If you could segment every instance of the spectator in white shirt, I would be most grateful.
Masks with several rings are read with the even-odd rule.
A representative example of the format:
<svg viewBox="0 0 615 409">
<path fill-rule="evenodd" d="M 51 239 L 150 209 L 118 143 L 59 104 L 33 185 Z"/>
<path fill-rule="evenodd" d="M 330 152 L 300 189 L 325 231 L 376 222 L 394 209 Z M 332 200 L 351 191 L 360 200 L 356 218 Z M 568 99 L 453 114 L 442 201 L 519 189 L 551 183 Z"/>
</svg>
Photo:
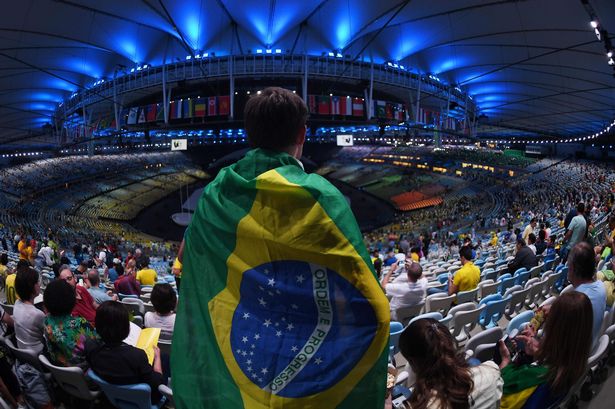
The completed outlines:
<svg viewBox="0 0 615 409">
<path fill-rule="evenodd" d="M 38 253 L 38 256 L 42 257 L 46 266 L 51 267 L 53 264 L 53 249 L 48 245 L 46 241 L 45 241 Z"/>
<path fill-rule="evenodd" d="M 419 263 L 413 262 L 408 259 L 405 265 L 405 274 L 402 272 L 394 281 L 390 281 L 395 269 L 391 268 L 383 280 L 382 285 L 386 293 L 392 297 L 390 302 L 391 314 L 392 320 L 396 320 L 396 310 L 403 307 L 413 306 L 425 300 L 428 280 L 422 276 L 422 268 Z"/>
<path fill-rule="evenodd" d="M 528 242 L 528 238 L 531 233 L 534 233 L 534 230 L 537 224 L 537 221 L 534 217 L 532 220 L 531 218 L 530 224 L 525 227 L 522 237 L 523 239 L 526 243 Z"/>
<path fill-rule="evenodd" d="M 175 312 L 177 301 L 177 295 L 171 285 L 166 283 L 164 284 L 156 284 L 152 290 L 150 299 L 155 311 L 146 313 L 144 319 L 144 327 L 161 328 L 161 330 L 171 334 L 173 333 L 176 315 Z"/>
<path fill-rule="evenodd" d="M 532 250 L 535 255 L 537 251 L 535 244 L 536 244 L 536 235 L 535 237 L 534 233 L 530 233 L 528 237 L 528 247 Z"/>
</svg>

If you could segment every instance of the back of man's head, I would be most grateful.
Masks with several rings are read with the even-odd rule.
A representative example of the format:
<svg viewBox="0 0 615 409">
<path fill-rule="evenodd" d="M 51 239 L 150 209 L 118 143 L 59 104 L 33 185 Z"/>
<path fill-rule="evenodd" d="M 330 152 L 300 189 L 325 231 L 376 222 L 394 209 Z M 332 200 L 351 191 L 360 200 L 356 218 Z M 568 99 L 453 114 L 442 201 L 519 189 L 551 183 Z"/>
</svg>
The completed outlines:
<svg viewBox="0 0 615 409">
<path fill-rule="evenodd" d="M 584 281 L 593 279 L 595 268 L 595 254 L 593 248 L 586 242 L 580 242 L 571 249 L 568 260 L 568 264 L 571 274 L 570 275 Z"/>
<path fill-rule="evenodd" d="M 460 248 L 459 253 L 460 257 L 466 259 L 464 260 L 471 261 L 472 259 L 472 251 L 468 246 L 464 246 Z"/>
<path fill-rule="evenodd" d="M 308 116 L 308 110 L 304 101 L 297 95 L 289 90 L 277 87 L 265 88 L 260 94 L 252 96 L 246 104 L 244 112 L 244 123 L 248 136 L 248 140 L 253 147 L 280 150 L 296 145 L 299 133 L 305 126 Z"/>
<path fill-rule="evenodd" d="M 91 286 L 94 287 L 98 287 L 100 282 L 100 280 L 99 273 L 97 269 L 93 269 L 88 272 L 88 276 L 87 276 Z"/>
<path fill-rule="evenodd" d="M 420 264 L 415 262 L 410 262 L 407 266 L 406 270 L 407 272 L 408 278 L 411 282 L 415 282 L 422 277 L 422 268 Z"/>
<path fill-rule="evenodd" d="M 516 244 L 520 246 L 521 247 L 522 247 L 526 246 L 526 242 L 521 238 L 518 238 L 516 242 Z"/>
<path fill-rule="evenodd" d="M 580 202 L 579 204 L 578 202 L 576 209 L 578 213 L 584 213 L 585 209 L 585 207 L 584 203 Z"/>
</svg>

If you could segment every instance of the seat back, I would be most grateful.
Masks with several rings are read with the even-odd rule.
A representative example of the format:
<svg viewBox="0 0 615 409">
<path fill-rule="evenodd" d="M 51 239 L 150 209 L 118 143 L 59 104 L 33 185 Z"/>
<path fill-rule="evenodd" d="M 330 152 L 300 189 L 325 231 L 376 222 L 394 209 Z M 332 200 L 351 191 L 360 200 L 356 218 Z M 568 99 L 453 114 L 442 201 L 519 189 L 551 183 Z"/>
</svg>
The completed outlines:
<svg viewBox="0 0 615 409">
<path fill-rule="evenodd" d="M 609 344 L 609 336 L 605 334 L 600 337 L 589 358 L 588 359 L 588 368 L 594 368 L 607 352 Z"/>
<path fill-rule="evenodd" d="M 479 283 L 479 295 L 481 299 L 481 300 L 486 297 L 493 294 L 496 294 L 499 286 L 499 282 L 493 282 L 493 280 L 490 280 L 483 283 Z"/>
<path fill-rule="evenodd" d="M 4 302 L 0 302 L 0 305 L 4 311 L 10 315 L 13 315 L 13 311 L 14 305 L 6 303 L 6 301 Z"/>
<path fill-rule="evenodd" d="M 144 315 L 145 313 L 145 309 L 144 304 L 142 300 L 138 298 L 125 298 L 120 301 L 127 309 L 135 314 Z"/>
<path fill-rule="evenodd" d="M 408 307 L 402 307 L 397 309 L 396 312 L 397 321 L 401 322 L 405 327 L 410 320 L 410 319 L 420 314 L 424 306 L 424 302 Z"/>
<path fill-rule="evenodd" d="M 494 327 L 483 331 L 473 337 L 468 341 L 464 347 L 465 351 L 475 351 L 479 345 L 487 344 L 496 343 L 503 337 L 503 333 L 502 329 L 498 327 Z"/>
<path fill-rule="evenodd" d="M 515 285 L 520 285 L 524 286 L 530 277 L 530 272 L 526 271 L 523 271 L 516 275 Z"/>
<path fill-rule="evenodd" d="M 530 275 L 530 279 L 534 278 L 539 277 L 540 273 L 542 270 L 543 263 L 538 265 L 530 269 L 529 273 Z"/>
<path fill-rule="evenodd" d="M 86 374 L 97 384 L 98 384 L 109 400 L 111 404 L 120 409 L 152 409 L 151 400 L 151 389 L 149 385 L 144 383 L 128 385 L 117 385 L 109 383 L 101 379 L 95 372 L 90 369 Z"/>
<path fill-rule="evenodd" d="M 430 313 L 425 313 L 417 316 L 411 319 L 408 325 L 409 325 L 418 320 L 423 319 L 435 319 L 433 320 L 441 321 L 443 318 L 442 314 L 438 312 L 428 312 Z"/>
<path fill-rule="evenodd" d="M 509 297 L 504 298 L 499 294 L 493 294 L 481 300 L 480 305 L 485 305 L 484 309 L 480 315 L 479 320 L 479 324 L 484 328 L 497 327 L 499 321 L 504 314 L 507 305 L 510 299 Z"/>
<path fill-rule="evenodd" d="M 513 318 L 509 323 L 506 329 L 506 334 L 511 334 L 513 330 L 521 331 L 525 324 L 529 323 L 534 316 L 534 311 L 524 311 Z"/>
<path fill-rule="evenodd" d="M 477 346 L 475 350 L 473 350 L 473 357 L 482 363 L 494 359 L 495 350 L 499 347 L 497 342 L 492 343 L 485 343 Z"/>
<path fill-rule="evenodd" d="M 17 348 L 13 342 L 8 338 L 3 338 L 4 342 L 11 351 L 16 359 L 22 363 L 28 364 L 37 369 L 38 371 L 43 372 L 44 370 L 42 365 L 38 358 L 38 353 L 31 349 L 23 349 Z"/>
<path fill-rule="evenodd" d="M 518 269 L 514 272 L 513 276 L 516 276 L 524 272 L 527 272 L 527 269 L 524 267 Z"/>
<path fill-rule="evenodd" d="M 461 333 L 462 329 L 465 333 L 465 337 L 470 337 L 470 331 L 472 331 L 478 322 L 480 315 L 486 306 L 484 305 L 480 305 L 475 309 L 467 311 L 461 311 L 457 312 L 453 318 L 453 327 L 454 329 L 453 334 L 456 339 L 460 339 L 458 337 Z"/>
<path fill-rule="evenodd" d="M 38 358 L 44 367 L 48 369 L 60 387 L 69 394 L 83 400 L 93 400 L 101 393 L 98 391 L 93 391 L 89 389 L 83 370 L 78 367 L 61 367 L 53 365 L 42 353 Z"/>
<path fill-rule="evenodd" d="M 527 308 L 534 308 L 539 300 L 543 288 L 543 284 L 539 278 L 529 280 L 537 280 L 531 283 L 530 282 L 526 283 L 526 288 L 529 288 L 529 292 L 525 304 Z"/>
<path fill-rule="evenodd" d="M 431 295 L 426 298 L 425 307 L 426 312 L 440 312 L 443 316 L 446 315 L 456 297 L 454 294 L 449 296 L 444 293 L 440 294 L 435 294 Z"/>
<path fill-rule="evenodd" d="M 506 314 L 509 318 L 510 317 L 518 312 L 519 312 L 524 305 L 530 289 L 529 288 L 523 289 L 515 291 L 511 294 L 509 305 Z"/>
<path fill-rule="evenodd" d="M 475 289 L 467 291 L 465 291 L 457 293 L 457 304 L 460 304 L 474 301 L 477 299 L 478 289 L 479 288 L 475 288 Z"/>
<path fill-rule="evenodd" d="M 515 281 L 517 280 L 517 277 L 510 277 L 502 279 L 499 282 L 500 284 L 498 288 L 498 292 L 503 295 L 505 294 L 508 289 L 515 285 Z"/>
<path fill-rule="evenodd" d="M 136 299 L 140 298 L 136 295 L 128 294 L 118 293 L 118 297 L 120 301 L 124 300 L 125 299 Z"/>
<path fill-rule="evenodd" d="M 498 273 L 499 275 L 498 271 L 491 269 L 493 271 L 490 271 L 484 274 L 484 280 L 491 280 L 496 281 L 497 279 Z"/>
</svg>

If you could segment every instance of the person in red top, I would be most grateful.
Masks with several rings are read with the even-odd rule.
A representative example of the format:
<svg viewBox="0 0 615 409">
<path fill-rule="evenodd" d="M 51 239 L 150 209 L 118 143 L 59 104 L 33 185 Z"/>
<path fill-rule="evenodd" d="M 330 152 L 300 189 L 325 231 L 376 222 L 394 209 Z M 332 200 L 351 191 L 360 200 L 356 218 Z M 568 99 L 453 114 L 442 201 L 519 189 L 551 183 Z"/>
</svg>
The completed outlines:
<svg viewBox="0 0 615 409">
<path fill-rule="evenodd" d="M 140 296 L 140 286 L 139 282 L 135 279 L 136 271 L 136 261 L 133 259 L 127 263 L 126 268 L 124 274 L 120 276 L 115 280 L 114 285 L 115 289 L 118 294 L 133 295 Z"/>
<path fill-rule="evenodd" d="M 95 324 L 96 310 L 98 308 L 98 304 L 94 300 L 85 287 L 77 285 L 75 277 L 68 266 L 63 266 L 60 271 L 59 278 L 70 284 L 76 291 L 76 303 L 70 315 L 84 317 L 94 328 Z"/>
</svg>

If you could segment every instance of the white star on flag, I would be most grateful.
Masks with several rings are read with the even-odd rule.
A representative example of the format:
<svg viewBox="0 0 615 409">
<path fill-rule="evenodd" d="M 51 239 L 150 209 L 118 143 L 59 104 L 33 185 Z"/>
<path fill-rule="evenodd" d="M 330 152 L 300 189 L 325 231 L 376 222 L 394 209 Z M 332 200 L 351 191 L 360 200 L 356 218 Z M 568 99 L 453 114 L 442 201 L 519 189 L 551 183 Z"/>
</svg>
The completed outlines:
<svg viewBox="0 0 615 409">
<path fill-rule="evenodd" d="M 298 347 L 297 346 L 293 346 L 291 349 L 292 352 L 296 352 L 298 351 Z"/>
<path fill-rule="evenodd" d="M 289 331 L 291 331 L 294 327 L 295 326 L 291 323 L 288 324 L 286 329 Z"/>
<path fill-rule="evenodd" d="M 279 337 L 283 334 L 282 333 L 281 331 L 276 331 L 276 336 Z"/>
<path fill-rule="evenodd" d="M 268 280 L 268 286 L 272 286 L 272 288 L 275 284 L 275 280 L 272 278 Z"/>
<path fill-rule="evenodd" d="M 262 306 L 266 306 L 267 303 L 262 297 L 258 299 L 260 305 Z"/>
<path fill-rule="evenodd" d="M 268 328 L 271 324 L 271 320 L 269 319 L 268 319 L 262 324 Z"/>
<path fill-rule="evenodd" d="M 243 319 L 248 319 L 250 316 L 251 315 L 247 312 L 243 314 Z"/>
<path fill-rule="evenodd" d="M 305 279 L 303 275 L 300 275 L 296 277 L 296 281 L 300 284 L 302 284 Z"/>
<path fill-rule="evenodd" d="M 314 362 L 315 362 L 316 365 L 320 365 L 323 362 L 321 358 L 316 358 Z"/>
<path fill-rule="evenodd" d="M 268 369 L 266 368 L 262 368 L 261 371 L 262 374 L 265 375 L 268 373 Z"/>
<path fill-rule="evenodd" d="M 259 335 L 258 333 L 254 335 L 254 339 L 256 340 L 260 339 L 260 333 Z"/>
<path fill-rule="evenodd" d="M 248 337 L 244 336 L 243 338 L 242 336 L 242 341 L 243 343 L 247 343 L 248 341 Z"/>
</svg>

